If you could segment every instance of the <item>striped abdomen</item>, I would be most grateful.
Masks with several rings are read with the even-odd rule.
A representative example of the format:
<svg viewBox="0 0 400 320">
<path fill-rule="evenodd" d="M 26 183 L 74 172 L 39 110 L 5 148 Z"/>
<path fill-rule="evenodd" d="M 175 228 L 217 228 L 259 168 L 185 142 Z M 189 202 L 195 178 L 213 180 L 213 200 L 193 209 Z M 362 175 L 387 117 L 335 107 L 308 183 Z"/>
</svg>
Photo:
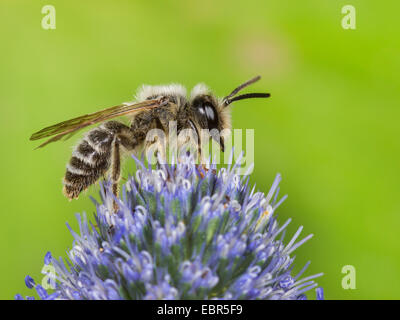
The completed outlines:
<svg viewBox="0 0 400 320">
<path fill-rule="evenodd" d="M 74 150 L 72 157 L 69 161 L 64 179 L 64 195 L 70 199 L 78 198 L 80 193 L 85 190 L 107 172 L 111 164 L 111 156 L 114 133 L 103 126 L 91 130 Z"/>
</svg>

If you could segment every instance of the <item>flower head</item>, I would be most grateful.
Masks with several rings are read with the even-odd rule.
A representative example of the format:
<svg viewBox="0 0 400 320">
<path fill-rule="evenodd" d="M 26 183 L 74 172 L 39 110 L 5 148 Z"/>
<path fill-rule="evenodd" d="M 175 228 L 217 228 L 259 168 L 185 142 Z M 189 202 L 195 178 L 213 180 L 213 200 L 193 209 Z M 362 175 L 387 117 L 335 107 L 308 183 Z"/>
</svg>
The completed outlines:
<svg viewBox="0 0 400 320">
<path fill-rule="evenodd" d="M 309 263 L 295 276 L 292 272 L 294 258 L 292 252 L 313 236 L 308 236 L 298 241 L 302 228 L 301 226 L 288 243 L 284 242 L 285 230 L 291 219 L 279 226 L 275 211 L 287 196 L 278 200 L 279 184 L 282 176 L 277 175 L 267 195 L 249 188 L 249 176 L 240 177 L 236 174 L 234 166 L 217 170 L 217 166 L 209 161 L 205 167 L 196 165 L 191 157 L 187 155 L 170 165 L 160 165 L 156 170 L 145 166 L 139 160 L 135 177 L 130 177 L 123 187 L 121 199 L 115 199 L 107 184 L 101 190 L 101 203 L 95 201 L 96 209 L 93 223 L 87 219 L 86 214 L 78 215 L 79 232 L 75 232 L 68 226 L 74 238 L 73 244 L 67 259 L 54 259 L 49 252 L 45 256 L 45 264 L 54 267 L 55 288 L 47 290 L 34 282 L 28 275 L 25 280 L 27 287 L 36 289 L 40 299 L 305 299 L 305 293 L 318 285 L 313 280 L 323 274 L 302 277 Z M 113 212 L 113 200 L 118 202 L 119 212 Z M 322 288 L 317 290 L 318 298 L 323 298 Z M 17 295 L 15 299 L 21 299 L 22 295 Z"/>
</svg>

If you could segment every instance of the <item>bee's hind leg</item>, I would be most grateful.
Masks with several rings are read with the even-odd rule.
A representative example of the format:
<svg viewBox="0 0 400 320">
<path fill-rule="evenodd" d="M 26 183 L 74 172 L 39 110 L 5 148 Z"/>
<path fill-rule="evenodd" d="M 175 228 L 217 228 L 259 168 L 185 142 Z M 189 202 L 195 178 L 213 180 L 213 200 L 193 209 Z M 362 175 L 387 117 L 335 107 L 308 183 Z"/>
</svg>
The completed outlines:
<svg viewBox="0 0 400 320">
<path fill-rule="evenodd" d="M 113 142 L 112 151 L 112 162 L 111 175 L 112 191 L 116 199 L 117 197 L 118 200 L 119 194 L 119 183 L 121 175 L 121 159 L 120 142 L 118 137 L 116 137 Z M 119 209 L 119 207 L 116 201 L 117 200 L 113 200 L 113 209 L 115 214 Z"/>
<path fill-rule="evenodd" d="M 140 136 L 134 131 L 130 128 L 121 123 L 114 121 L 110 121 L 104 125 L 106 129 L 113 133 L 113 136 L 111 148 L 111 166 L 110 171 L 109 178 L 111 182 L 111 188 L 112 192 L 116 199 L 114 199 L 113 200 L 113 211 L 114 213 L 118 212 L 119 208 L 116 200 L 119 198 L 119 194 L 120 188 L 119 183 L 121 179 L 121 148 L 127 151 L 131 151 L 135 149 L 140 142 Z"/>
</svg>

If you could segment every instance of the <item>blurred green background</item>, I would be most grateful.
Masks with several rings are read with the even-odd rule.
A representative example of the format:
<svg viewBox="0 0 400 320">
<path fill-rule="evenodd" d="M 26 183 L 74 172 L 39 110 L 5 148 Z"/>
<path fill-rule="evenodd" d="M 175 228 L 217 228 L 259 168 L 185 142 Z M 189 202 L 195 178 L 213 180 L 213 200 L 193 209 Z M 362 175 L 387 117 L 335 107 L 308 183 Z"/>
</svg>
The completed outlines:
<svg viewBox="0 0 400 320">
<path fill-rule="evenodd" d="M 281 192 L 290 196 L 279 210 L 280 222 L 293 217 L 289 231 L 293 234 L 299 225 L 304 225 L 304 234 L 314 233 L 314 238 L 297 251 L 296 271 L 308 260 L 313 261 L 306 274 L 325 272 L 319 282 L 325 289 L 326 299 L 399 299 L 400 273 L 399 231 L 400 223 L 399 109 L 400 87 L 399 2 L 313 0 L 309 1 L 267 0 L 227 1 L 64 1 L 58 0 L 34 1 L 2 0 L 0 6 L 0 113 L 1 168 L 0 299 L 12 299 L 15 293 L 32 294 L 24 285 L 25 274 L 40 280 L 44 254 L 49 250 L 58 258 L 71 246 L 72 237 L 65 226 L 66 220 L 76 229 L 74 212 L 93 212 L 94 208 L 87 196 L 69 203 L 61 193 L 61 180 L 74 143 L 79 137 L 34 151 L 37 144 L 28 140 L 31 134 L 45 126 L 83 114 L 130 100 L 138 85 L 180 82 L 190 88 L 200 81 L 207 83 L 218 95 L 225 95 L 238 84 L 260 73 L 264 78 L 252 88 L 272 92 L 270 101 L 255 100 L 236 104 L 233 110 L 233 128 L 255 128 L 255 169 L 252 179 L 260 190 L 267 192 L 276 173 L 283 174 Z M 357 30 L 343 30 L 341 7 L 347 4 L 353 4 L 357 11 Z M 42 7 L 48 3 L 56 7 L 56 30 L 41 29 Z M 353 265 L 356 269 L 356 290 L 344 290 L 341 286 L 343 265 Z M 98 195 L 93 187 L 89 194 Z"/>
</svg>

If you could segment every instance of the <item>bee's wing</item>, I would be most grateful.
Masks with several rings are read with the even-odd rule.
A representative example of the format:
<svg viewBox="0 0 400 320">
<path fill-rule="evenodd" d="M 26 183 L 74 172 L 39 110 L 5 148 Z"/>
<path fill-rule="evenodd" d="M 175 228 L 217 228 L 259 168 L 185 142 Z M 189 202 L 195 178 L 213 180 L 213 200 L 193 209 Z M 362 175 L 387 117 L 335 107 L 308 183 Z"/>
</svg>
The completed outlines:
<svg viewBox="0 0 400 320">
<path fill-rule="evenodd" d="M 30 138 L 30 140 L 36 140 L 48 137 L 54 136 L 46 141 L 37 148 L 43 147 L 52 142 L 57 141 L 66 136 L 66 138 L 72 136 L 75 132 L 88 126 L 121 116 L 159 107 L 168 104 L 168 98 L 159 98 L 161 99 L 148 100 L 134 104 L 127 104 L 119 105 L 90 114 L 89 114 L 65 121 L 52 126 L 47 127 L 33 134 Z"/>
</svg>

